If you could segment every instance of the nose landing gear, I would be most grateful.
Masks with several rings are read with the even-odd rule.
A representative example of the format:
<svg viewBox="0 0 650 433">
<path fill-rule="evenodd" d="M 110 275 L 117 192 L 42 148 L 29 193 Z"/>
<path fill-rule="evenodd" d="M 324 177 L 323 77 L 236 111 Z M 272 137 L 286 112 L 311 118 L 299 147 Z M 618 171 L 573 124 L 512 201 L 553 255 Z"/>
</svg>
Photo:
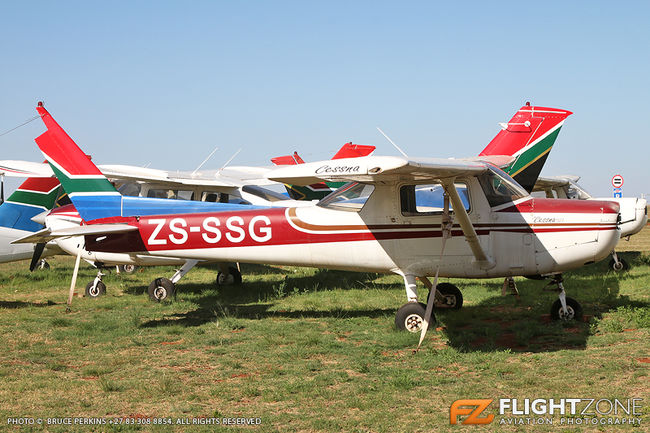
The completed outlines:
<svg viewBox="0 0 650 433">
<path fill-rule="evenodd" d="M 550 289 L 558 292 L 558 299 L 552 304 L 551 311 L 551 318 L 555 320 L 569 321 L 572 320 L 581 321 L 583 313 L 581 305 L 574 299 L 566 296 L 563 284 L 563 279 L 561 274 L 556 274 L 548 285 L 549 286 L 556 285 L 556 289 Z"/>
</svg>

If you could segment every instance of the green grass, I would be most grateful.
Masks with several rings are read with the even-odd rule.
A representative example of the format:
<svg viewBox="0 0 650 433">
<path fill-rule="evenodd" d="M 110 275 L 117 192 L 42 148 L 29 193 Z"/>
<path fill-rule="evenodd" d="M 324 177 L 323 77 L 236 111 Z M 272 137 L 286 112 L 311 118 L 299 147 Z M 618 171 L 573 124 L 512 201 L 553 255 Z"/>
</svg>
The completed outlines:
<svg viewBox="0 0 650 433">
<path fill-rule="evenodd" d="M 419 336 L 394 330 L 394 313 L 406 298 L 400 277 L 286 267 L 242 266 L 244 285 L 217 289 L 215 268 L 196 268 L 179 283 L 175 302 L 151 303 L 144 291 L 151 279 L 172 274 L 172 268 L 146 268 L 132 275 L 106 275 L 108 295 L 97 300 L 75 297 L 71 312 L 65 313 L 72 258 L 55 258 L 49 271 L 26 272 L 26 264 L 0 265 L 0 430 L 7 429 L 7 417 L 172 417 L 261 417 L 263 425 L 246 429 L 262 431 L 354 431 L 367 432 L 420 431 L 548 431 L 548 427 L 490 425 L 486 427 L 449 425 L 449 408 L 454 400 L 470 398 L 644 398 L 645 415 L 641 429 L 621 428 L 625 431 L 648 431 L 650 398 L 648 371 L 650 352 L 650 257 L 640 253 L 622 253 L 633 269 L 621 275 L 606 271 L 606 262 L 565 274 L 567 294 L 583 303 L 585 322 L 568 324 L 549 322 L 549 309 L 557 295 L 542 290 L 544 282 L 517 278 L 521 298 L 500 296 L 501 280 L 453 280 L 462 290 L 466 305 L 459 311 L 440 312 L 419 353 L 413 354 Z M 219 431 L 216 426 L 128 426 L 81 429 L 85 431 Z M 77 291 L 95 276 L 91 269 L 81 269 Z M 590 432 L 601 429 L 584 427 L 553 427 L 553 431 Z M 69 426 L 50 426 L 41 430 L 57 432 L 71 431 Z"/>
</svg>

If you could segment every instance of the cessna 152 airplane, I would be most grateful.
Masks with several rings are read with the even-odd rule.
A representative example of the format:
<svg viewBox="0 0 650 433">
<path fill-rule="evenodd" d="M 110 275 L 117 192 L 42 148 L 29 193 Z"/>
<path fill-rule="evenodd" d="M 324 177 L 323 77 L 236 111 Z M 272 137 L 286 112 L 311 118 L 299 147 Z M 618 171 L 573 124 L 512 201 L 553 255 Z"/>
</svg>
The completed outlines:
<svg viewBox="0 0 650 433">
<path fill-rule="evenodd" d="M 437 276 L 475 278 L 507 277 L 517 275 L 548 275 L 553 277 L 559 296 L 551 308 L 552 317 L 568 320 L 582 315 L 579 303 L 565 295 L 560 273 L 601 259 L 609 253 L 619 238 L 619 205 L 610 201 L 587 201 L 534 198 L 498 167 L 511 165 L 516 158 L 496 155 L 465 159 L 417 159 L 400 157 L 374 156 L 303 164 L 275 169 L 266 176 L 271 180 L 285 183 L 307 185 L 325 181 L 349 183 L 314 206 L 278 208 L 238 208 L 140 216 L 128 212 L 126 199 L 115 190 L 88 159 L 75 156 L 72 150 L 79 149 L 65 133 L 61 134 L 48 119 L 53 121 L 45 109 L 39 105 L 38 110 L 49 129 L 35 140 L 67 191 L 79 191 L 79 185 L 94 185 L 69 196 L 87 224 L 45 234 L 48 238 L 84 236 L 87 251 L 223 262 L 228 261 L 332 268 L 336 269 L 395 273 L 403 276 L 408 301 L 396 313 L 396 327 L 411 331 L 426 330 L 434 299 L 458 308 L 463 301 L 460 292 L 445 293 L 437 289 Z M 416 286 L 417 277 L 430 288 L 428 305 L 419 304 Z M 153 282 L 154 290 L 168 291 L 174 289 L 171 281 L 160 277 Z M 427 277 L 434 274 L 436 278 L 432 285 Z M 34 237 L 20 240 L 32 242 Z"/>
<path fill-rule="evenodd" d="M 581 178 L 578 176 L 557 176 L 553 177 L 540 177 L 535 184 L 533 192 L 542 192 L 549 198 L 577 199 L 582 200 L 605 200 L 617 202 L 620 207 L 621 221 L 619 225 L 621 238 L 629 240 L 630 236 L 636 234 L 644 228 L 648 222 L 647 209 L 647 200 L 642 198 L 629 197 L 619 198 L 594 198 L 576 182 Z M 612 270 L 619 271 L 623 271 L 629 269 L 629 264 L 623 259 L 618 257 L 614 249 L 609 265 Z"/>
</svg>

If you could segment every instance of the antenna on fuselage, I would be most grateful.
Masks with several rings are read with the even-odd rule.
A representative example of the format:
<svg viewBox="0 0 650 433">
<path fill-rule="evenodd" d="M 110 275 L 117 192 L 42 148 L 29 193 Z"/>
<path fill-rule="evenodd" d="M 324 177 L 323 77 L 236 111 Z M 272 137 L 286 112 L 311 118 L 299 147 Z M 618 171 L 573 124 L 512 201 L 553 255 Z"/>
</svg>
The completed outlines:
<svg viewBox="0 0 650 433">
<path fill-rule="evenodd" d="M 217 147 L 215 147 L 215 148 L 199 165 L 191 174 L 191 176 L 194 176 L 199 169 L 210 159 L 219 148 Z"/>
<path fill-rule="evenodd" d="M 408 159 L 408 155 L 394 142 L 390 138 L 387 134 L 386 134 L 378 127 L 376 127 L 379 132 L 399 151 L 404 157 Z"/>
</svg>

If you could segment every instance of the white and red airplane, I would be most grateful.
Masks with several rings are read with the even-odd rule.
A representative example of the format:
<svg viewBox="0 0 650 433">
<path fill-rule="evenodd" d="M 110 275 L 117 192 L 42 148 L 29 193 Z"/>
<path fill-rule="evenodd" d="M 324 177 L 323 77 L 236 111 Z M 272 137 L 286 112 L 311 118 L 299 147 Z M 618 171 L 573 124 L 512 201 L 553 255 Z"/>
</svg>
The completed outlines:
<svg viewBox="0 0 650 433">
<path fill-rule="evenodd" d="M 582 200 L 602 200 L 613 201 L 619 204 L 620 208 L 621 220 L 619 225 L 621 238 L 628 240 L 631 236 L 636 234 L 642 230 L 646 225 L 648 221 L 647 208 L 647 200 L 644 198 L 628 197 L 618 198 L 605 197 L 601 198 L 594 198 L 576 182 L 581 178 L 578 176 L 564 175 L 566 176 L 542 177 L 538 178 L 533 191 L 536 192 L 542 192 L 549 198 L 577 199 Z M 617 271 L 629 270 L 629 264 L 623 259 L 619 257 L 614 249 L 609 265 L 610 269 Z"/>
<path fill-rule="evenodd" d="M 36 140 L 86 224 L 48 235 L 52 237 L 85 236 L 86 250 L 112 253 L 143 254 L 191 260 L 230 261 L 395 273 L 403 276 L 408 302 L 397 310 L 396 326 L 413 332 L 426 328 L 434 300 L 459 309 L 463 295 L 456 289 L 436 290 L 437 277 L 488 278 L 521 275 L 553 276 L 560 297 L 551 307 L 552 317 L 569 320 L 582 314 L 579 303 L 565 295 L 560 273 L 601 259 L 609 254 L 619 238 L 619 205 L 609 201 L 587 201 L 534 198 L 499 168 L 513 163 L 514 157 L 496 155 L 465 159 L 416 159 L 386 156 L 371 156 L 303 164 L 279 168 L 266 175 L 269 179 L 285 183 L 307 185 L 325 181 L 349 183 L 314 206 L 297 208 L 243 208 L 227 210 L 141 216 L 125 214 L 124 200 L 76 145 L 53 121 L 45 109 L 39 106 L 38 110 L 49 129 Z M 431 288 L 428 305 L 419 304 L 416 285 L 418 278 Z M 155 280 L 154 290 L 173 291 L 173 283 L 163 278 Z M 426 277 L 436 275 L 436 281 L 432 285 Z"/>
</svg>

